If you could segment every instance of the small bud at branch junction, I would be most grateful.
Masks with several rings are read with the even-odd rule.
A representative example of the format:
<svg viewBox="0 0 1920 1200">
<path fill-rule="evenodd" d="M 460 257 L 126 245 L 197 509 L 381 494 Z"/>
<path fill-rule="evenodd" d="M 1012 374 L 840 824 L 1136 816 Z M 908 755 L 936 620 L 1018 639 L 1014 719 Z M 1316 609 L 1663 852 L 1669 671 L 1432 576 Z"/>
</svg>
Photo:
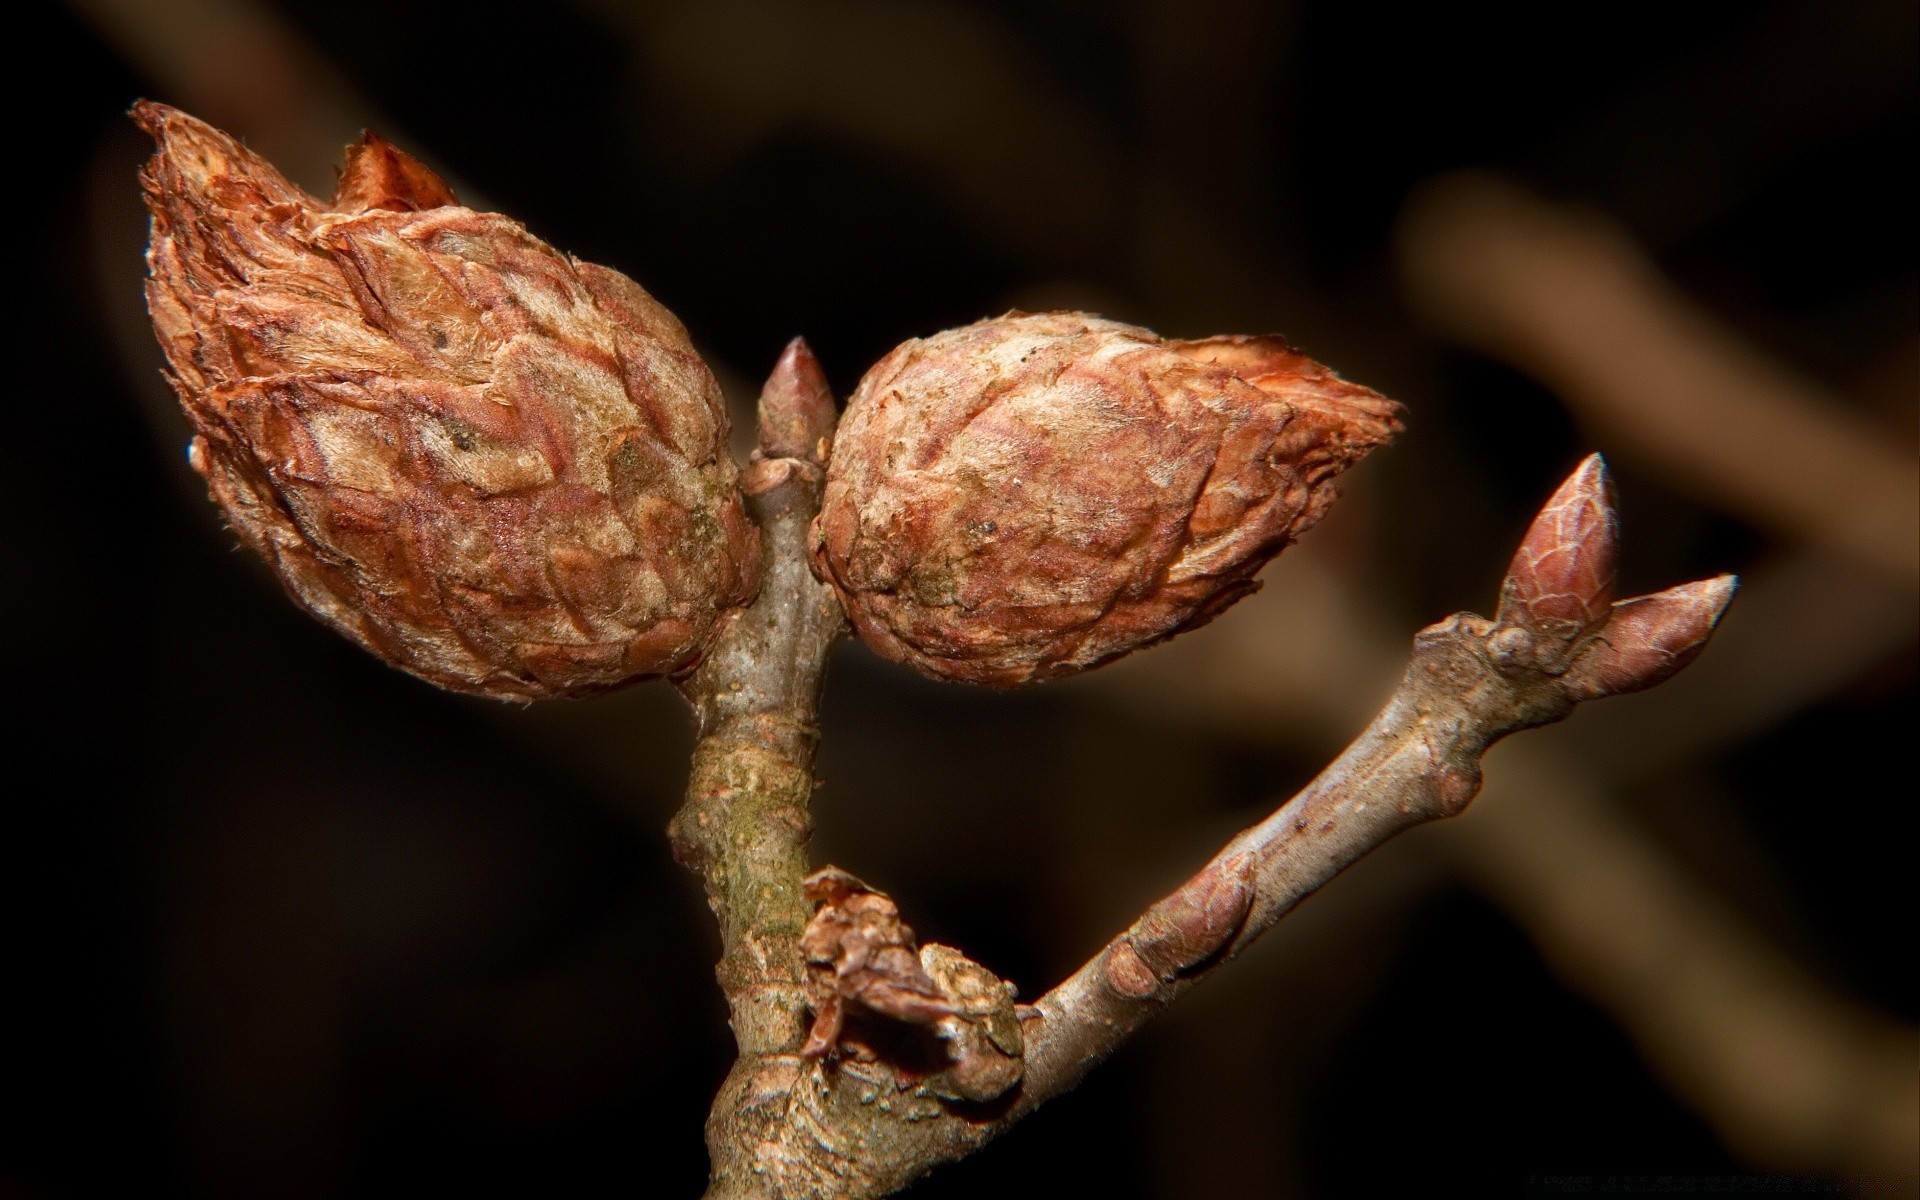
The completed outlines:
<svg viewBox="0 0 1920 1200">
<path fill-rule="evenodd" d="M 796 337 L 788 344 L 762 389 L 759 404 L 759 453 L 764 456 L 798 458 L 825 465 L 822 443 L 830 436 L 835 416 L 835 401 L 820 364 L 803 338 Z"/>
</svg>

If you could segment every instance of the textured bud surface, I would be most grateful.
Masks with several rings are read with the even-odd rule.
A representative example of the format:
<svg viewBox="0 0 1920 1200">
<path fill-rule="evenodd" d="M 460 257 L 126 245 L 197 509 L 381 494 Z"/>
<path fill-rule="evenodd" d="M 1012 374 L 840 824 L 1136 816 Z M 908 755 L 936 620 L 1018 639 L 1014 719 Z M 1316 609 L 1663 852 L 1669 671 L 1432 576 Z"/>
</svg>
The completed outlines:
<svg viewBox="0 0 1920 1200">
<path fill-rule="evenodd" d="M 152 217 L 147 301 L 177 392 L 196 431 L 189 456 L 236 531 L 266 557 L 295 599 L 324 621 L 391 663 L 447 688 L 518 699 L 589 693 L 690 665 L 721 612 L 752 594 L 758 542 L 736 486 L 720 390 L 676 319 L 626 276 L 558 253 L 507 217 L 464 209 L 429 169 L 373 136 L 351 149 L 334 203 L 316 201 L 228 135 L 168 107 L 142 102 L 133 114 L 159 145 L 141 178 Z"/>
<path fill-rule="evenodd" d="M 1150 331 L 1078 313 L 1014 314 L 902 344 L 872 368 L 857 386 L 834 442 L 825 500 L 812 537 L 816 570 L 839 589 L 859 634 L 875 651 L 937 677 L 1005 687 L 1070 674 L 1203 623 L 1258 586 L 1252 577 L 1266 561 L 1322 516 L 1334 498 L 1333 478 L 1399 431 L 1397 404 L 1339 377 L 1271 336 L 1165 341 Z"/>
</svg>

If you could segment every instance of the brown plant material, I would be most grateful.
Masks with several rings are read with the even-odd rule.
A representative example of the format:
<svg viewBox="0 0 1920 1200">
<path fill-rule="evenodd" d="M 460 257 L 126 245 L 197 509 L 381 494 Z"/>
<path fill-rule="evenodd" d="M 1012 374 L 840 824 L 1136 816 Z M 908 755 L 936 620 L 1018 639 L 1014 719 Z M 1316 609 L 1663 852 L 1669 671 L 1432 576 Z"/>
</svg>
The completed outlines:
<svg viewBox="0 0 1920 1200">
<path fill-rule="evenodd" d="M 905 343 L 875 365 L 853 393 L 837 439 L 812 546 L 817 570 L 838 587 L 857 632 L 876 652 L 940 678 L 1006 687 L 1073 673 L 1203 624 L 1255 588 L 1258 568 L 1322 516 L 1335 497 L 1332 479 L 1399 431 L 1398 406 L 1289 349 L 1278 337 L 1226 337 L 1171 342 L 1139 328 L 1076 313 L 1014 314 Z"/>
<path fill-rule="evenodd" d="M 1221 276 L 1221 267 L 1240 267 L 1240 271 L 1248 271 L 1244 265 L 1244 257 L 1237 255 L 1230 257 L 1226 255 L 1214 255 L 1219 258 L 1219 263 L 1210 263 L 1211 270 L 1205 271 L 1194 271 L 1188 264 L 1194 255 L 1190 253 L 1181 253 L 1181 255 L 1163 255 L 1177 260 L 1183 269 L 1178 275 L 1183 276 L 1183 282 L 1189 278 L 1203 284 L 1211 301 L 1219 291 L 1219 276 Z M 736 1187 L 743 1192 L 763 1192 L 773 1187 L 767 1176 L 756 1164 L 756 1175 L 736 1175 L 723 1175 L 718 1168 L 718 1156 L 716 1156 L 716 1183 L 714 1183 L 714 1194 L 732 1194 Z M 143 38 L 151 44 L 158 44 L 170 50 L 184 46 L 189 46 L 195 50 L 199 48 L 210 48 L 215 44 L 215 40 L 201 36 L 190 38 L 184 42 L 175 36 L 170 36 L 174 33 L 179 33 L 180 26 L 179 13 L 174 13 L 170 5 L 166 16 L 163 20 L 163 28 L 168 36 L 159 36 L 159 38 Z M 807 1132 L 819 1138 L 823 1150 L 830 1150 L 835 1147 L 841 1150 L 858 1150 L 858 1146 L 844 1139 L 835 1139 L 832 1131 L 815 1128 Z M 803 96 L 803 98 L 813 98 L 819 94 L 818 79 L 810 79 L 803 77 L 804 73 L 793 75 L 793 91 L 796 96 Z M 1571 862 L 1576 862 L 1590 858 L 1593 847 L 1589 839 L 1582 838 L 1568 846 L 1564 854 L 1572 854 L 1572 858 L 1566 858 Z M 246 88 L 241 88 L 250 94 L 259 94 L 259 88 L 257 78 L 257 58 L 253 56 L 245 56 L 248 67 L 246 83 Z M 787 52 L 789 46 L 778 37 L 765 43 L 769 51 L 774 53 L 774 61 L 793 61 L 793 56 Z M 778 1083 L 781 1078 L 781 1071 L 777 1068 L 758 1069 L 753 1077 L 761 1083 Z M 1638 928 L 1638 922 L 1619 922 L 1619 920 L 1611 920 L 1611 922 L 1601 922 L 1602 926 L 1617 931 L 1625 931 Z M 780 1063 L 777 1058 L 755 1062 L 749 1058 L 747 1042 L 743 1038 L 743 1066 L 753 1066 L 759 1068 L 768 1062 Z M 324 146 L 338 146 L 338 134 L 324 134 L 317 142 L 324 153 Z M 1643 964 L 1636 964 L 1636 970 L 1631 974 L 1638 979 L 1647 979 L 1661 975 L 1661 972 L 1645 972 Z M 299 88 L 298 95 L 287 99 L 304 101 L 312 97 L 319 88 Z M 797 730 L 803 738 L 810 734 L 810 724 L 804 720 L 796 719 Z M 742 778 L 735 778 L 735 783 L 740 783 L 743 795 L 752 789 L 749 785 L 753 779 L 749 775 Z M 145 11 L 137 4 L 119 4 L 119 10 L 129 13 L 139 13 Z M 1908 1130 L 1912 1129 L 1912 1120 L 1910 1116 L 1910 1086 L 1907 1090 L 1907 1114 L 1908 1118 L 1904 1125 Z M 735 1027 L 740 1030 L 744 1023 L 739 1016 L 742 1006 L 735 1006 Z M 1558 867 L 1541 874 L 1555 877 L 1555 882 L 1562 873 Z M 239 61 L 235 56 L 213 56 L 213 61 Z M 745 629 L 745 622 L 736 622 L 730 626 L 735 633 Z M 1271 278 L 1266 278 L 1260 281 L 1261 288 L 1267 288 L 1271 293 Z M 731 1098 L 738 1101 L 741 1096 L 741 1092 L 730 1092 L 730 1096 L 722 1096 L 722 1101 Z M 345 123 L 348 129 L 369 123 L 369 121 L 353 121 L 353 123 Z M 1762 1090 L 1747 1086 L 1747 1089 L 1737 1089 L 1746 1094 L 1753 1094 Z M 946 161 L 951 157 L 938 154 L 928 161 Z M 268 132 L 252 131 L 255 138 L 262 136 L 271 136 L 271 128 Z M 749 1092 L 753 1098 L 761 1098 L 771 1092 Z M 100 4 L 88 4 L 88 10 L 98 10 L 105 7 Z M 301 131 L 305 132 L 310 125 L 315 125 L 315 121 L 308 121 L 301 126 Z M 791 478 L 791 474 L 781 474 L 780 480 L 776 480 L 776 484 Z M 281 109 L 288 108 L 285 103 L 275 107 L 275 115 L 279 114 Z M 1514 764 L 1509 759 L 1509 762 L 1503 762 L 1503 773 Z M 730 983 L 730 998 L 739 994 L 733 987 L 733 983 Z M 842 1174 L 849 1173 L 858 1176 L 858 1170 L 849 1168 Z M 766 674 L 773 674 L 778 670 L 778 666 L 771 666 Z M 804 820 L 799 823 L 799 830 L 804 838 Z M 196 54 L 196 60 L 207 60 L 207 56 L 203 54 Z M 1522 840 L 1530 845 L 1537 840 L 1530 837 Z M 1768 1083 L 1778 1087 L 1778 1079 L 1768 1079 Z M 724 979 L 732 979 L 732 975 L 724 970 Z M 1909 1165 L 1913 1158 L 1909 1153 L 1905 1161 Z M 1067 211 L 1074 205 L 1066 205 L 1061 211 Z M 1740 995 L 1747 995 L 1747 989 L 1740 989 Z M 720 1106 L 716 1106 L 716 1118 L 720 1113 Z M 274 92 L 273 98 L 280 101 L 280 96 Z M 984 125 L 974 123 L 983 127 L 994 124 L 990 121 Z M 680 42 L 676 42 L 676 47 L 685 48 Z M 200 33 L 200 29 L 194 26 L 194 33 Z M 780 722 L 779 728 L 785 728 L 785 722 Z M 1807 1092 L 1816 1091 L 1816 1089 L 1800 1089 Z M 776 463 L 781 463 L 781 459 L 771 459 Z M 1544 791 L 1554 791 L 1549 787 L 1544 787 Z M 801 811 L 804 817 L 804 804 L 801 804 Z M 1236 275 L 1235 282 L 1243 282 Z M 746 817 L 748 812 L 741 812 L 741 816 Z M 338 121 L 334 121 L 334 125 L 343 125 Z M 315 142 L 315 138 L 306 138 L 311 142 Z M 799 874 L 795 874 L 795 882 L 799 878 Z M 1630 900 L 1634 899 L 1631 894 L 1626 899 Z M 778 960 L 779 957 L 777 953 L 773 960 Z M 770 609 L 771 613 L 781 609 Z M 741 804 L 741 808 L 747 808 L 746 804 Z M 1244 710 L 1244 704 L 1237 708 Z M 286 159 L 276 159 L 276 161 L 286 161 Z M 741 824 L 745 829 L 745 819 Z M 1910 1070 L 1906 1075 L 1910 1080 Z M 205 6 L 196 6 L 196 8 L 205 8 Z M 1554 943 L 1545 943 L 1550 947 Z M 787 1079 L 787 1083 L 791 1083 L 791 1079 Z M 716 1127 L 721 1124 L 716 1121 Z M 1586 906 L 1589 911 L 1591 906 Z M 729 1187 L 731 1182 L 734 1187 Z M 1724 433 L 1724 427 L 1720 432 Z M 1685 455 L 1679 455 L 1684 459 Z M 779 822 L 773 822 L 778 826 Z M 1783 476 L 1776 476 L 1777 479 Z"/>
<path fill-rule="evenodd" d="M 1611 602 L 1619 533 L 1610 480 L 1601 457 L 1593 454 L 1555 492 L 1534 522 L 1510 563 L 1501 598 L 1501 611 L 1514 625 L 1551 630 L 1556 642 L 1569 643 L 1607 621 Z"/>
<path fill-rule="evenodd" d="M 1501 594 L 1508 601 L 1494 620 L 1460 613 L 1418 634 L 1412 661 L 1390 701 L 1334 764 L 1266 820 L 1239 835 L 1183 885 L 1158 903 L 1064 983 L 1040 999 L 1028 1027 L 1025 1083 L 1018 1104 L 993 1129 L 949 1125 L 930 1132 L 940 1158 L 961 1156 L 1051 1096 L 1065 1090 L 1194 982 L 1250 944 L 1292 907 L 1355 860 L 1405 828 L 1462 812 L 1480 787 L 1480 761 L 1488 747 L 1509 733 L 1561 720 L 1582 700 L 1648 686 L 1673 661 L 1697 654 L 1734 591 L 1730 577 L 1671 591 L 1699 597 L 1682 619 L 1662 626 L 1663 656 L 1638 655 L 1642 625 L 1619 619 L 1642 601 L 1609 605 L 1616 526 L 1603 467 L 1595 457 L 1582 464 L 1530 527 Z M 1562 610 L 1603 614 L 1586 626 L 1564 619 Z M 1622 665 L 1597 673 L 1595 660 L 1617 651 Z M 1529 597 L 1560 597 L 1557 606 L 1523 603 Z M 1530 653 L 1510 652 L 1523 639 Z"/>
<path fill-rule="evenodd" d="M 1530 527 L 1509 567 L 1488 651 L 1508 667 L 1524 666 L 1554 675 L 1572 699 L 1583 700 L 1641 690 L 1668 679 L 1698 655 L 1732 596 L 1737 581 L 1727 575 L 1616 603 L 1612 602 L 1619 527 L 1610 479 L 1600 454 L 1590 455 L 1549 500 Z"/>
<path fill-rule="evenodd" d="M 811 458 L 782 453 L 792 447 L 820 445 L 832 437 L 835 410 L 819 368 L 804 343 L 796 339 L 784 353 L 760 396 L 758 484 L 747 489 L 747 510 L 761 530 L 761 587 L 749 606 L 724 616 L 713 644 L 694 672 L 677 682 L 696 713 L 698 730 L 684 804 L 669 828 L 676 857 L 700 874 L 719 926 L 722 951 L 716 974 L 727 999 L 739 1055 L 713 1106 L 706 1130 L 717 1196 L 787 1170 L 783 1159 L 759 1151 L 789 1126 L 792 1091 L 804 1078 L 799 1054 L 810 1026 L 806 965 L 798 943 L 813 911 L 803 892 L 820 686 L 827 653 L 846 628 L 834 590 L 814 578 L 807 565 L 806 537 L 824 485 L 824 468 Z"/>
<path fill-rule="evenodd" d="M 292 596 L 320 619 L 393 664 L 449 689 L 523 699 L 589 693 L 685 668 L 699 658 L 720 614 L 753 594 L 757 550 L 726 450 L 726 416 L 718 388 L 676 319 L 624 275 L 561 255 L 506 217 L 456 207 L 448 187 L 424 166 L 375 136 L 352 148 L 333 203 L 309 196 L 232 138 L 168 106 L 141 102 L 132 114 L 159 145 L 142 178 L 153 222 L 147 302 L 180 399 L 196 430 L 189 457 L 237 533 L 267 559 Z"/>
<path fill-rule="evenodd" d="M 800 946 L 808 964 L 808 996 L 817 1016 L 800 1055 L 806 1058 L 822 1058 L 837 1047 L 843 1030 L 845 1008 L 849 1003 L 902 1022 L 928 1026 L 957 1012 L 921 965 L 911 929 L 900 918 L 894 901 L 841 869 L 828 867 L 812 873 L 803 884 L 803 895 L 818 907 L 801 936 Z"/>
<path fill-rule="evenodd" d="M 886 1082 L 896 1091 L 911 1090 L 918 1099 L 985 1102 L 1008 1092 L 1021 1078 L 1024 1041 L 1013 1001 L 1014 988 L 952 947 L 933 944 L 919 947 L 892 900 L 841 869 L 829 866 L 813 873 L 803 883 L 803 894 L 818 907 L 799 941 L 808 966 L 808 1000 L 816 1016 L 799 1056 L 816 1061 L 834 1055 L 879 1067 L 861 1070 L 862 1078 Z M 927 1029 L 939 1041 L 940 1055 L 916 1054 L 886 1027 L 886 1022 Z M 849 1014 L 870 1016 L 863 1030 L 848 1024 Z"/>
<path fill-rule="evenodd" d="M 983 1103 L 1005 1096 L 1023 1077 L 1025 1045 L 1020 1008 L 1014 1004 L 1015 987 L 952 947 L 931 943 L 920 948 L 921 965 L 955 1012 L 935 1024 L 952 1065 L 930 1076 L 925 1083 L 930 1094 L 949 1101 Z"/>
<path fill-rule="evenodd" d="M 332 208 L 342 213 L 362 213 L 372 210 L 407 212 L 459 205 L 450 187 L 427 167 L 369 130 L 358 144 L 348 145 Z"/>
<path fill-rule="evenodd" d="M 1348 881 L 1295 917 L 1335 928 L 1396 903 L 1379 890 L 1455 862 L 1528 934 L 1560 979 L 1615 1020 L 1653 1072 L 1749 1162 L 1780 1172 L 1902 1177 L 1920 1157 L 1913 1028 L 1845 997 L 1776 947 L 1720 895 L 1690 875 L 1643 823 L 1622 813 L 1617 788 L 1758 735 L 1912 643 L 1915 616 L 1903 592 L 1841 559 L 1804 553 L 1769 565 L 1748 582 L 1706 659 L 1636 703 L 1604 707 L 1576 722 L 1505 747 L 1468 819 L 1429 831 L 1417 852 L 1397 856 L 1394 870 Z M 1282 572 L 1279 599 L 1265 593 L 1252 603 L 1267 610 L 1112 673 L 1101 693 L 1146 717 L 1190 723 L 1216 736 L 1225 727 L 1254 745 L 1307 730 L 1317 743 L 1362 719 L 1391 684 L 1390 631 L 1374 603 L 1309 554 Z M 1614 620 L 1634 621 L 1650 599 L 1614 609 Z M 1608 648 L 1639 641 L 1609 634 Z"/>
</svg>

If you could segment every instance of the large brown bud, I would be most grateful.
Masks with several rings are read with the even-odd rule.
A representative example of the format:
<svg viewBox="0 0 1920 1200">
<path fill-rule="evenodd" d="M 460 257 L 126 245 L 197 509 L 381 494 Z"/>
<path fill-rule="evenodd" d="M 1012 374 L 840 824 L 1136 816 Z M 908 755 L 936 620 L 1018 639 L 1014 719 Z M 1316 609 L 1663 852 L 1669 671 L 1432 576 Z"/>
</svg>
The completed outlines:
<svg viewBox="0 0 1920 1200">
<path fill-rule="evenodd" d="M 758 542 L 737 487 L 721 393 L 676 318 L 625 275 L 559 253 L 504 216 L 463 208 L 433 172 L 371 134 L 352 148 L 333 203 L 315 200 L 229 136 L 172 108 L 142 101 L 132 113 L 159 145 L 141 177 L 152 219 L 147 302 L 177 393 L 196 431 L 189 456 L 235 530 L 267 559 L 291 594 L 320 619 L 393 664 L 449 689 L 520 699 L 588 693 L 685 667 L 698 658 L 719 614 L 753 592 Z"/>
<path fill-rule="evenodd" d="M 879 653 L 941 678 L 1006 687 L 1073 673 L 1200 625 L 1255 588 L 1258 568 L 1323 515 L 1335 496 L 1332 478 L 1399 431 L 1398 405 L 1348 382 L 1270 336 L 1167 341 L 1147 330 L 1074 312 L 1004 316 L 901 345 L 870 369 L 852 395 L 834 444 L 822 512 L 813 527 L 816 570 L 836 586 L 862 639 Z"/>
</svg>

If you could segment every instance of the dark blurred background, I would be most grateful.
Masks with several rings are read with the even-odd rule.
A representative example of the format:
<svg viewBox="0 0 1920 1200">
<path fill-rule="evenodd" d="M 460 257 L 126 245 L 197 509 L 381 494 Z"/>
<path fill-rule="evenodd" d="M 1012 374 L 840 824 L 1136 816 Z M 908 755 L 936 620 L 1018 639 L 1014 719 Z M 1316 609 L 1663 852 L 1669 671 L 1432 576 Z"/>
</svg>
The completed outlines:
<svg viewBox="0 0 1920 1200">
<path fill-rule="evenodd" d="M 912 1196 L 1334 1197 L 1672 1187 L 1914 1194 L 1920 1002 L 1913 957 L 1916 357 L 1916 11 L 1910 0 L 1492 6 L 1277 0 L 426 3 L 415 0 L 82 0 L 24 6 L 13 24 L 18 72 L 37 78 L 10 125 L 16 309 L 1 510 L 9 655 L 4 1038 L 0 1194 L 27 1197 L 693 1196 L 705 1175 L 700 1123 L 730 1054 L 704 902 L 664 845 L 691 729 L 670 688 L 519 709 L 446 696 L 378 664 L 299 613 L 221 525 L 183 459 L 184 434 L 140 307 L 137 96 L 168 100 L 243 135 L 311 189 L 327 191 L 338 147 L 371 123 L 558 246 L 633 274 L 683 318 L 740 406 L 789 336 L 808 336 L 842 393 L 896 341 L 1012 308 L 1088 308 L 1179 336 L 1272 331 L 1409 406 L 1408 434 L 1359 469 L 1337 514 L 1267 570 L 1268 589 L 1204 632 L 1081 679 L 1008 696 L 934 684 L 843 646 L 828 680 L 815 851 L 892 892 L 923 937 L 955 943 L 1036 995 L 1327 760 L 1389 689 L 1412 631 L 1458 607 L 1484 610 L 1530 511 L 1585 451 L 1607 451 L 1623 494 L 1625 585 L 1640 591 L 1732 569 L 1748 580 L 1714 647 L 1681 679 L 1502 747 L 1468 816 L 1405 836 L 1354 868 L 1070 1095 Z"/>
</svg>

